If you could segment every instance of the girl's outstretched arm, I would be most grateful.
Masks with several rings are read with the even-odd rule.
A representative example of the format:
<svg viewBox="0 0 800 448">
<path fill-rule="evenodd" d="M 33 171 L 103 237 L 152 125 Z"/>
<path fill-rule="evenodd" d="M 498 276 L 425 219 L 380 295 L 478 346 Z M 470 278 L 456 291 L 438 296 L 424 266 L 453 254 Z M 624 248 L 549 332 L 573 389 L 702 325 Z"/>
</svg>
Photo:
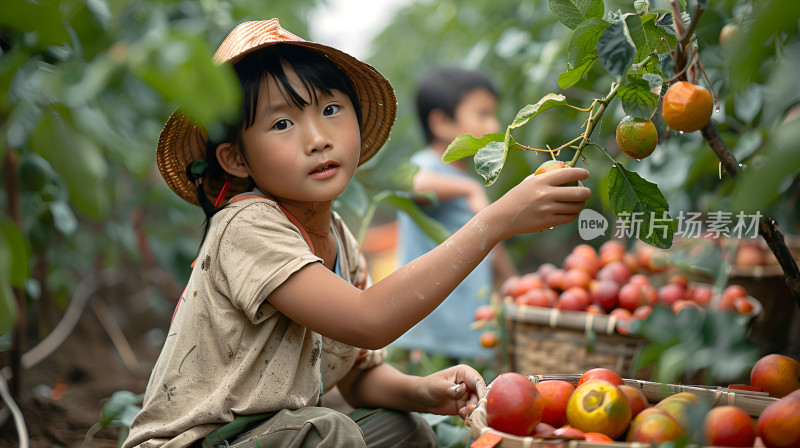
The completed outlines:
<svg viewBox="0 0 800 448">
<path fill-rule="evenodd" d="M 381 348 L 392 342 L 435 309 L 453 290 L 489 253 L 496 244 L 514 235 L 540 231 L 573 221 L 583 208 L 591 193 L 589 189 L 582 187 L 563 187 L 558 185 L 588 178 L 588 172 L 582 169 L 568 168 L 526 178 L 502 197 L 481 211 L 463 227 L 440 245 L 363 291 L 354 287 L 318 263 L 309 264 L 292 275 L 266 298 L 276 309 L 308 328 L 328 337 L 353 346 L 374 349 Z"/>
</svg>

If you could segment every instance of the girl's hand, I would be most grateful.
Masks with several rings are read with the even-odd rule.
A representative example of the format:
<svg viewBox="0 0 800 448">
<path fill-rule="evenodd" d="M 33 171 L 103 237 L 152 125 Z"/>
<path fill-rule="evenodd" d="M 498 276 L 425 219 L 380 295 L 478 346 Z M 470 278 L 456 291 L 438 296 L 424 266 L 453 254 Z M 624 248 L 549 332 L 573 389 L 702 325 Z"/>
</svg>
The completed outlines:
<svg viewBox="0 0 800 448">
<path fill-rule="evenodd" d="M 421 389 L 422 399 L 427 408 L 427 412 L 442 415 L 458 415 L 463 419 L 476 407 L 479 399 L 485 392 L 485 382 L 479 373 L 471 367 L 464 365 L 458 365 L 421 378 Z"/>
<path fill-rule="evenodd" d="M 531 174 L 481 213 L 488 222 L 501 226 L 502 240 L 518 234 L 537 232 L 573 221 L 584 207 L 592 192 L 588 188 L 576 186 L 560 186 L 570 182 L 587 179 L 589 175 L 588 171 L 580 168 L 563 168 L 535 176 Z"/>
</svg>

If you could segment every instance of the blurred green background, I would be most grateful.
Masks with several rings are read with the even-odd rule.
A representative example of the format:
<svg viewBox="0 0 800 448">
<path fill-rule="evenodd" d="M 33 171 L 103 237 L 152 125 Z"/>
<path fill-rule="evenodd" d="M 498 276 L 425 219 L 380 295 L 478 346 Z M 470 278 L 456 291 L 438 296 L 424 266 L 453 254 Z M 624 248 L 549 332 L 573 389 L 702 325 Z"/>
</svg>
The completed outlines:
<svg viewBox="0 0 800 448">
<path fill-rule="evenodd" d="M 203 213 L 174 195 L 160 177 L 154 163 L 156 138 L 170 113 L 178 106 L 205 122 L 220 118 L 236 108 L 236 83 L 229 69 L 212 66 L 210 57 L 223 38 L 238 22 L 277 17 L 285 28 L 307 39 L 326 17 L 313 13 L 323 0 L 239 0 L 167 1 L 145 0 L 5 0 L 0 8 L 0 155 L 3 167 L 0 202 L 0 352 L 12 348 L 10 330 L 21 301 L 27 310 L 24 332 L 29 346 L 49 333 L 54 322 L 38 318 L 37 313 L 64 313 L 79 282 L 88 275 L 114 266 L 133 271 L 164 270 L 180 285 L 186 281 L 199 243 Z M 718 161 L 698 133 L 680 136 L 664 133 L 656 153 L 642 162 L 625 161 L 626 166 L 659 185 L 673 211 L 757 210 L 776 219 L 784 233 L 800 232 L 798 122 L 786 125 L 800 98 L 796 74 L 800 71 L 800 42 L 797 35 L 800 4 L 794 0 L 711 0 L 696 31 L 702 61 L 719 98 L 720 110 L 711 116 L 726 143 L 746 169 L 738 185 L 719 175 Z M 401 204 L 410 190 L 409 156 L 425 145 L 413 111 L 416 83 L 431 69 L 447 64 L 482 70 L 500 87 L 500 124 L 510 124 L 519 109 L 551 92 L 565 94 L 570 104 L 581 107 L 606 94 L 613 79 L 598 63 L 583 81 L 563 92 L 557 85 L 558 75 L 566 70 L 567 50 L 571 31 L 556 19 L 545 1 L 445 0 L 406 2 L 369 44 L 366 59 L 393 83 L 398 99 L 398 116 L 388 143 L 375 159 L 369 162 L 336 206 L 358 234 L 369 224 L 393 219 L 393 203 L 377 203 L 375 198 L 396 197 Z M 579 241 L 574 223 L 543 234 L 514 237 L 507 245 L 521 272 L 532 270 L 543 261 L 558 263 Z M 534 147 L 559 146 L 577 135 L 584 116 L 565 107 L 538 117 L 536 123 L 514 133 L 516 141 Z M 499 197 L 546 159 L 544 154 L 513 152 L 499 180 L 489 188 L 490 197 Z M 609 163 L 598 151 L 585 151 L 593 197 L 587 206 L 611 218 L 605 188 Z M 625 113 L 615 102 L 592 137 L 617 157 L 614 129 Z M 150 307 L 168 320 L 176 299 L 155 289 L 147 299 Z M 726 49 L 719 45 L 719 31 L 730 22 L 746 30 Z M 606 0 L 606 12 L 634 12 L 634 1 Z M 650 0 L 652 8 L 669 8 L 667 0 Z"/>
</svg>

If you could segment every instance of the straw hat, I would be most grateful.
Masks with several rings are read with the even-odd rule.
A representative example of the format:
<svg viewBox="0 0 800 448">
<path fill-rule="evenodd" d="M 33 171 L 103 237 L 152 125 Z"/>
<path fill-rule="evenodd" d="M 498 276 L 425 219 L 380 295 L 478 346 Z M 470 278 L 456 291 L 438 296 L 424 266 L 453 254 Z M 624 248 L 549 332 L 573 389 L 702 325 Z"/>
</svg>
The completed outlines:
<svg viewBox="0 0 800 448">
<path fill-rule="evenodd" d="M 397 105 L 393 89 L 388 80 L 372 67 L 339 50 L 320 44 L 306 41 L 283 29 L 277 19 L 241 23 L 226 37 L 213 57 L 213 61 L 218 64 L 229 63 L 233 65 L 250 52 L 277 43 L 287 43 L 312 49 L 322 54 L 342 70 L 353 82 L 362 112 L 361 139 L 362 144 L 359 165 L 370 159 L 386 141 L 395 118 Z M 196 187 L 186 175 L 186 167 L 192 162 L 205 159 L 207 138 L 205 129 L 197 123 L 193 122 L 180 110 L 176 110 L 170 117 L 160 135 L 157 146 L 157 165 L 166 182 L 175 193 L 188 202 L 199 206 L 196 194 Z M 218 196 L 226 179 L 204 180 L 204 189 L 212 204 Z M 225 197 L 230 197 L 245 191 L 248 186 L 248 180 L 228 176 L 232 182 Z"/>
</svg>

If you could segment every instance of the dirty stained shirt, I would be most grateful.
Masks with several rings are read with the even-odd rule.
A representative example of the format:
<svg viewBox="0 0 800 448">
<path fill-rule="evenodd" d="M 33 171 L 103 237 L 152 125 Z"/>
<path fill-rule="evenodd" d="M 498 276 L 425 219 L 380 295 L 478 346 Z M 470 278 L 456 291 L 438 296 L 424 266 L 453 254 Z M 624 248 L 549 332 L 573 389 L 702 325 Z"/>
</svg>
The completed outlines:
<svg viewBox="0 0 800 448">
<path fill-rule="evenodd" d="M 200 439 L 239 415 L 249 415 L 285 409 L 296 409 L 317 404 L 322 389 L 329 390 L 352 368 L 369 368 L 381 362 L 386 352 L 364 350 L 328 339 L 298 324 L 276 310 L 264 299 L 292 274 L 308 264 L 323 261 L 314 255 L 298 229 L 272 200 L 250 196 L 246 199 L 231 204 L 213 217 L 209 231 L 174 315 L 166 341 L 149 380 L 141 412 L 135 418 L 124 447 L 182 447 Z M 363 289 L 367 281 L 366 264 L 354 238 L 335 212 L 331 227 L 339 242 L 339 271 L 344 279 Z"/>
</svg>

